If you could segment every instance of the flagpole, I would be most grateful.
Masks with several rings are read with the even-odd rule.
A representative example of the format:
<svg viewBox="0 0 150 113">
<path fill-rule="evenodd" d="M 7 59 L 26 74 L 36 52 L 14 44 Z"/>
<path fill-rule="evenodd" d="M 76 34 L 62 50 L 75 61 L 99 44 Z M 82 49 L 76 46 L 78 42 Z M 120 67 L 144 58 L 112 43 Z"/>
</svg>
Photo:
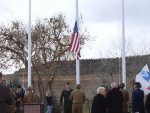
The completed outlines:
<svg viewBox="0 0 150 113">
<path fill-rule="evenodd" d="M 125 51 L 125 26 L 124 13 L 124 0 L 122 0 L 122 80 L 126 87 L 126 64 Z"/>
<path fill-rule="evenodd" d="M 78 58 L 76 58 L 76 84 L 80 84 L 80 69 L 79 69 L 80 68 L 80 65 L 79 65 L 79 59 Z M 76 54 L 77 55 L 77 54 Z M 76 57 L 77 57 L 77 56 Z"/>
<path fill-rule="evenodd" d="M 28 87 L 32 86 L 31 85 L 31 45 L 32 47 L 31 43 L 32 45 L 31 40 L 31 0 L 29 0 L 29 20 L 28 33 Z"/>
<path fill-rule="evenodd" d="M 76 84 L 80 84 L 80 65 L 79 58 L 77 56 L 78 56 L 76 52 L 76 83 Z M 78 0 L 76 0 L 76 19 L 78 28 L 80 27 L 78 26 L 79 24 L 78 11 Z M 79 35 L 79 29 L 78 31 L 78 37 Z"/>
</svg>

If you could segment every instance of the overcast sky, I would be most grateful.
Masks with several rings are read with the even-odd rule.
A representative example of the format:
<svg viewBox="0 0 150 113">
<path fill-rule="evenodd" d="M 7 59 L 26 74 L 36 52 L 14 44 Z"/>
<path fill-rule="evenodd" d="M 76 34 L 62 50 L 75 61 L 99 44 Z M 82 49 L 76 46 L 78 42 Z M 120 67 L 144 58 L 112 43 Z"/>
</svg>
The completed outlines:
<svg viewBox="0 0 150 113">
<path fill-rule="evenodd" d="M 121 0 L 79 0 L 79 13 L 83 15 L 84 22 L 84 26 L 89 32 L 91 36 L 90 41 L 86 43 L 86 44 L 81 51 L 82 58 L 90 58 L 111 57 L 120 56 L 121 48 L 121 40 L 122 36 L 121 29 Z M 126 47 L 127 55 L 136 54 L 142 53 L 140 54 L 150 53 L 149 45 L 150 43 L 150 38 L 149 40 L 150 34 L 150 0 L 125 0 L 125 27 L 126 43 Z M 45 18 L 45 17 L 49 18 L 59 13 L 66 15 L 67 21 L 72 28 L 74 26 L 75 10 L 75 0 L 32 0 L 32 24 L 38 18 Z M 28 0 L 0 0 L 0 24 L 5 24 L 12 20 L 18 20 L 23 21 L 26 25 L 28 22 Z"/>
</svg>

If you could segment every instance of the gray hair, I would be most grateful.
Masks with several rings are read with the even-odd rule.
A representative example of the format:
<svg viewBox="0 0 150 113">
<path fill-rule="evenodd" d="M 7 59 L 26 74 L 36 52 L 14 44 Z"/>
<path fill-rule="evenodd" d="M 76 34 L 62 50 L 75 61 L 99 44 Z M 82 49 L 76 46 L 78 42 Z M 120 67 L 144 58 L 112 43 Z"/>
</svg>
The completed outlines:
<svg viewBox="0 0 150 113">
<path fill-rule="evenodd" d="M 117 88 L 118 87 L 116 82 L 112 82 L 111 85 L 112 88 Z"/>
<path fill-rule="evenodd" d="M 97 90 L 97 94 L 99 94 L 103 92 L 104 90 L 105 92 L 105 88 L 103 87 L 98 87 Z"/>
</svg>

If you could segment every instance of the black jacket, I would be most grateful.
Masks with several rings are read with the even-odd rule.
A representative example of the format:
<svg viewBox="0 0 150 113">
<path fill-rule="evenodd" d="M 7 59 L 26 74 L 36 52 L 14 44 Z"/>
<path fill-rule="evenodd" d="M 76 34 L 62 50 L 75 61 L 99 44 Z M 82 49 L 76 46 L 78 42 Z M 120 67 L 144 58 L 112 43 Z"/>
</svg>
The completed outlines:
<svg viewBox="0 0 150 113">
<path fill-rule="evenodd" d="M 100 94 L 97 94 L 94 98 L 92 104 L 92 106 L 91 113 L 106 113 L 106 100 L 104 96 Z"/>
<path fill-rule="evenodd" d="M 150 93 L 149 93 L 146 98 L 145 104 L 145 108 L 147 113 L 150 113 Z"/>
<path fill-rule="evenodd" d="M 9 89 L 5 86 L 1 84 L 0 85 L 0 113 L 7 113 L 7 108 L 8 110 L 7 106 L 13 104 L 13 100 L 10 94 Z"/>
<path fill-rule="evenodd" d="M 139 89 L 138 89 L 134 91 L 133 90 L 132 97 L 132 112 L 135 113 L 133 112 L 145 113 L 144 102 L 144 94 L 143 90 Z"/>
<path fill-rule="evenodd" d="M 52 96 L 46 96 L 47 105 L 52 105 Z"/>
<path fill-rule="evenodd" d="M 109 113 L 122 113 L 123 111 L 123 95 L 121 91 L 120 92 L 118 88 L 114 88 L 109 91 L 108 92 L 106 97 L 107 101 L 107 102 Z"/>
<path fill-rule="evenodd" d="M 68 90 L 64 89 L 61 94 L 60 99 L 60 103 L 62 107 L 63 103 L 63 99 L 64 101 L 64 108 L 69 107 L 72 105 L 72 101 L 70 99 L 70 95 L 73 90 L 71 89 Z"/>
</svg>

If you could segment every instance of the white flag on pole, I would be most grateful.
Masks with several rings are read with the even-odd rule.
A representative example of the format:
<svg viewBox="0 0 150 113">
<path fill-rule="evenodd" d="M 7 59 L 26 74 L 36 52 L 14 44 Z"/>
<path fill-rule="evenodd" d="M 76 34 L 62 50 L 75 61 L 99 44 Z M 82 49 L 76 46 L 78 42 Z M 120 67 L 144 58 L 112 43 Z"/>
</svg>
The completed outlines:
<svg viewBox="0 0 150 113">
<path fill-rule="evenodd" d="M 136 82 L 140 82 L 142 87 L 141 89 L 143 90 L 145 95 L 148 95 L 146 94 L 150 93 L 150 74 L 149 69 L 147 63 L 143 68 L 140 73 L 136 75 Z"/>
</svg>

